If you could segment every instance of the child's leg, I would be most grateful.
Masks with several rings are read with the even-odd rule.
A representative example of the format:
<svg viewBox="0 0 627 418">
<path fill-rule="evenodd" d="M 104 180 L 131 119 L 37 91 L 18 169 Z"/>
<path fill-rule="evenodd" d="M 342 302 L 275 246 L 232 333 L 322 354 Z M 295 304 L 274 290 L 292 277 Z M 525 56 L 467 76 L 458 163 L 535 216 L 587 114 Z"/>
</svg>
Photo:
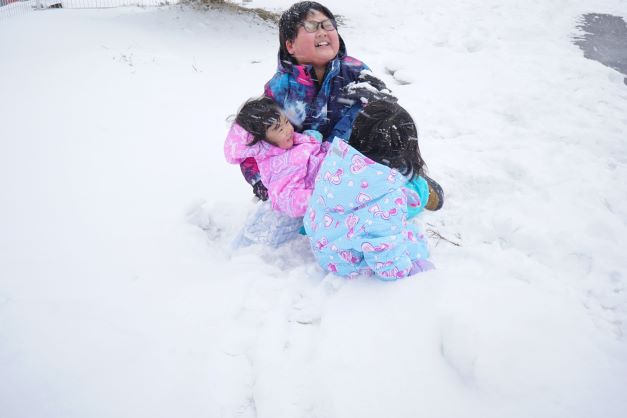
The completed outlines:
<svg viewBox="0 0 627 418">
<path fill-rule="evenodd" d="M 260 244 L 269 246 L 275 248 L 299 236 L 299 232 L 303 224 L 302 218 L 291 218 L 285 215 L 273 211 L 270 202 L 259 202 L 256 212 L 250 215 L 238 236 L 232 244 L 234 248 L 244 247 L 255 244 Z"/>
<path fill-rule="evenodd" d="M 424 176 L 419 176 L 407 183 L 407 187 L 415 191 L 419 195 L 421 203 L 420 207 L 408 207 L 408 220 L 419 214 L 424 209 L 434 211 L 438 210 L 442 207 L 444 199 L 443 191 L 440 185 L 432 179 L 426 175 Z"/>
<path fill-rule="evenodd" d="M 418 194 L 420 201 L 420 206 L 414 207 L 408 206 L 408 214 L 407 218 L 410 219 L 416 216 L 423 211 L 428 201 L 429 197 L 429 187 L 427 181 L 423 177 L 419 176 L 410 181 L 405 186 Z"/>
<path fill-rule="evenodd" d="M 429 187 L 429 195 L 427 203 L 425 209 L 433 211 L 436 211 L 442 208 L 444 201 L 444 195 L 442 187 L 433 179 L 425 175 L 424 177 Z"/>
</svg>

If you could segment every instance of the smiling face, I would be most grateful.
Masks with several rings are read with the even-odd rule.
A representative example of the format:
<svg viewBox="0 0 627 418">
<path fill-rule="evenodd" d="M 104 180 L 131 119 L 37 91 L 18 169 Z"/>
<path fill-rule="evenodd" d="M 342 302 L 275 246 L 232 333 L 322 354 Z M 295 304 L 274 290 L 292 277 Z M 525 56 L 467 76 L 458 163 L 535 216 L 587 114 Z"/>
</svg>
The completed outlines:
<svg viewBox="0 0 627 418">
<path fill-rule="evenodd" d="M 306 64 L 314 66 L 315 70 L 324 69 L 329 62 L 334 59 L 338 52 L 340 44 L 337 30 L 327 31 L 320 25 L 316 31 L 312 33 L 307 32 L 304 27 L 300 24 L 295 40 L 286 40 L 286 48 L 289 54 L 293 56 L 300 65 Z M 310 10 L 305 20 L 312 22 L 322 22 L 329 19 L 326 15 L 316 10 Z"/>
<path fill-rule="evenodd" d="M 290 149 L 293 145 L 294 129 L 292 125 L 284 114 L 281 114 L 280 120 L 268 128 L 266 132 L 266 140 L 272 144 L 282 149 Z"/>
</svg>

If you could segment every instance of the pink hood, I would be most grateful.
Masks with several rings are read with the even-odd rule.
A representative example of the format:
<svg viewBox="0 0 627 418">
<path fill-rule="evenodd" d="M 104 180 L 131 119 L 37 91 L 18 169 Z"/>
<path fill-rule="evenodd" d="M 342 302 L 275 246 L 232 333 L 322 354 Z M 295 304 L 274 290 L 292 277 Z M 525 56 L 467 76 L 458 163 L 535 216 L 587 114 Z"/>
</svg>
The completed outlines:
<svg viewBox="0 0 627 418">
<path fill-rule="evenodd" d="M 253 146 L 246 145 L 253 139 L 250 134 L 237 124 L 233 124 L 227 136 L 224 146 L 224 152 L 227 162 L 234 164 L 239 164 L 247 158 L 252 157 L 256 160 L 259 168 L 262 182 L 267 187 L 272 205 L 275 210 L 292 217 L 300 217 L 304 215 L 312 193 L 315 179 L 329 146 L 328 142 L 322 144 L 312 137 L 294 132 L 294 146 L 289 149 L 282 149 L 262 140 Z"/>
</svg>

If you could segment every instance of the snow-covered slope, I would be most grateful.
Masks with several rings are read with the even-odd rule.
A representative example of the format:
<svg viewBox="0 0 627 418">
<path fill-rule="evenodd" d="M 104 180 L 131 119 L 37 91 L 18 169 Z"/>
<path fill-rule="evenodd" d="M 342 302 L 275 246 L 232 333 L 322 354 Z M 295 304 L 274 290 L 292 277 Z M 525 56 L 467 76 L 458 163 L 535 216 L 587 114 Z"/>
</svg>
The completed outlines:
<svg viewBox="0 0 627 418">
<path fill-rule="evenodd" d="M 267 248 L 230 249 L 230 243 L 255 204 L 238 168 L 224 163 L 222 149 L 228 118 L 246 98 L 259 94 L 274 70 L 278 33 L 271 25 L 247 15 L 173 7 L 161 9 L 52 10 L 4 19 L 0 27 L 0 413 L 2 417 L 357 417 L 623 417 L 627 410 L 627 263 L 624 250 L 627 246 L 627 88 L 620 73 L 585 58 L 571 40 L 579 14 L 589 11 L 627 16 L 623 1 L 400 1 L 350 0 L 324 3 L 344 19 L 340 30 L 350 54 L 365 61 L 387 83 L 420 125 L 421 148 L 431 173 L 448 192 L 444 210 L 421 217 L 430 238 L 435 271 L 390 284 L 367 279 L 346 281 L 323 273 L 316 265 L 304 238 L 275 251 Z M 281 9 L 292 2 L 254 0 L 251 5 Z"/>
</svg>

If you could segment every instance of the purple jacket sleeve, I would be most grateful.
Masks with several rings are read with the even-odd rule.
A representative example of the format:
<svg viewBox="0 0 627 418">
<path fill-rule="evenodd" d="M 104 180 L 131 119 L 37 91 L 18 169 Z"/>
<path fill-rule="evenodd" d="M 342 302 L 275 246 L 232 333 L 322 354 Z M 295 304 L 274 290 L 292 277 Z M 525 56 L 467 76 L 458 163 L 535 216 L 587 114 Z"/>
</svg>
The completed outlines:
<svg viewBox="0 0 627 418">
<path fill-rule="evenodd" d="M 245 179 L 249 184 L 253 185 L 259 181 L 260 181 L 260 174 L 259 169 L 257 163 L 255 159 L 250 157 L 240 163 L 240 168 L 243 175 Z"/>
</svg>

